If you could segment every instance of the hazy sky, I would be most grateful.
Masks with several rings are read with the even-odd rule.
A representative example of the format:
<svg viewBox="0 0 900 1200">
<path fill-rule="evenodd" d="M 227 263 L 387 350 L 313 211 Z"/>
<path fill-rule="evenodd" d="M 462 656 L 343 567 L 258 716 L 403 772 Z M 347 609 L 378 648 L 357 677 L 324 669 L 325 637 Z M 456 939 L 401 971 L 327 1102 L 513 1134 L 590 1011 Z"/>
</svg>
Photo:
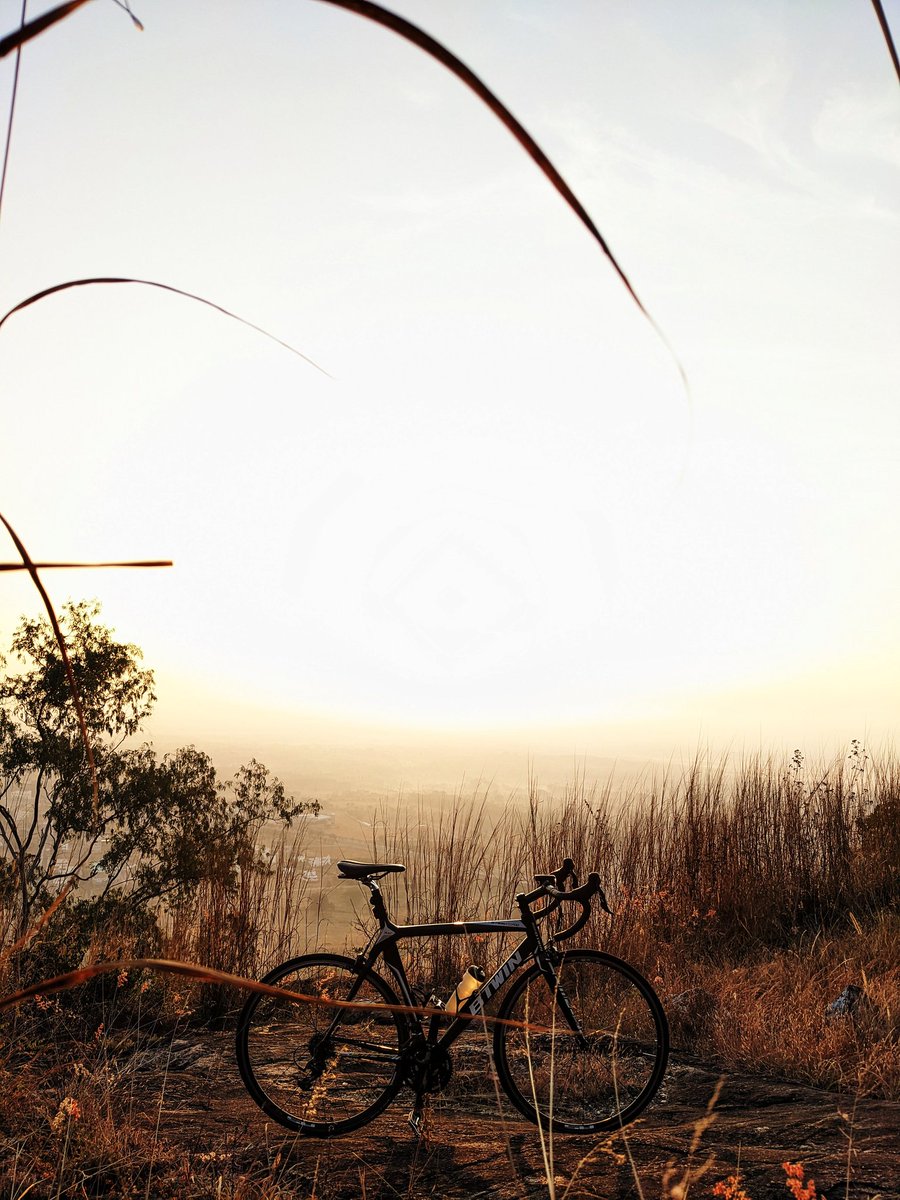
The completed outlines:
<svg viewBox="0 0 900 1200">
<path fill-rule="evenodd" d="M 503 127 L 442 67 L 383 29 L 314 0 L 133 0 L 144 34 L 111 1 L 97 0 L 25 48 L 0 240 L 0 301 L 3 311 L 36 290 L 79 275 L 136 275 L 201 293 L 287 340 L 324 367 L 331 379 L 260 336 L 186 300 L 141 288 L 100 288 L 53 298 L 11 319 L 0 333 L 2 507 L 36 558 L 173 557 L 173 571 L 46 575 L 53 599 L 98 594 L 119 634 L 140 644 L 159 677 L 159 725 L 202 740 L 204 730 L 323 729 L 322 720 L 443 729 L 526 728 L 531 741 L 615 753 L 617 737 L 816 740 L 885 735 L 897 724 L 900 663 L 900 302 L 900 90 L 868 0 L 633 0 L 402 0 L 393 7 L 447 44 L 490 85 L 539 141 L 595 219 L 689 374 L 688 398 L 670 357 L 581 225 Z M 39 604 L 25 577 L 2 575 L 2 643 L 19 613 Z M 2 0 L 2 31 L 16 27 L 20 3 Z M 13 67 L 5 60 L 0 78 L 3 126 Z M 900 2 L 886 11 L 900 37 Z"/>
</svg>

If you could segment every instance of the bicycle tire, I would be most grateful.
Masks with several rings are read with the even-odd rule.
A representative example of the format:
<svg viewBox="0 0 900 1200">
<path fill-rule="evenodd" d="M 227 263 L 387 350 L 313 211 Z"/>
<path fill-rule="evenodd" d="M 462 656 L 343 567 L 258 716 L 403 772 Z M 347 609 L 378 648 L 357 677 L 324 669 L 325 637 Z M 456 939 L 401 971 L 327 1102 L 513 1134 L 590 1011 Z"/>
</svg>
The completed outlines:
<svg viewBox="0 0 900 1200">
<path fill-rule="evenodd" d="M 628 963 L 600 951 L 577 950 L 559 955 L 554 967 L 560 989 L 564 992 L 589 1044 L 581 1047 L 540 969 L 535 965 L 516 980 L 501 1005 L 497 1016 L 553 1031 L 548 1033 L 497 1024 L 494 1034 L 494 1061 L 501 1085 L 516 1109 L 531 1121 L 557 1133 L 594 1134 L 620 1128 L 636 1118 L 653 1099 L 665 1074 L 669 1049 L 668 1023 L 662 1005 L 648 981 Z"/>
<path fill-rule="evenodd" d="M 401 1012 L 376 1012 L 381 1004 L 402 1004 L 385 980 L 371 970 L 361 970 L 351 958 L 328 954 L 298 956 L 279 965 L 265 975 L 262 982 L 307 995 L 344 1000 L 362 973 L 364 979 L 354 1000 L 371 1006 L 371 1010 L 338 1010 L 330 1006 L 298 1003 L 253 993 L 239 1015 L 236 1034 L 236 1056 L 241 1077 L 252 1098 L 268 1116 L 290 1129 L 309 1136 L 328 1137 L 347 1133 L 374 1119 L 390 1104 L 401 1087 L 400 1050 L 407 1037 L 407 1026 Z M 327 1043 L 320 1041 L 338 1011 L 342 1020 Z"/>
</svg>

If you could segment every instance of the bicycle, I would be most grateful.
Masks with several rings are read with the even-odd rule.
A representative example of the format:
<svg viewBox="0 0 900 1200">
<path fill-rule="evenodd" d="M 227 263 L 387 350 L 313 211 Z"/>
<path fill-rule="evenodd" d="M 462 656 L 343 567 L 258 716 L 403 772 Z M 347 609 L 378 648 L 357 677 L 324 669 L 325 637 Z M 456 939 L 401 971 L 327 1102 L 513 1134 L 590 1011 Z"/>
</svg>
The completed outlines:
<svg viewBox="0 0 900 1200">
<path fill-rule="evenodd" d="M 263 983 L 322 1000 L 354 1001 L 352 1008 L 305 1003 L 253 993 L 238 1018 L 236 1048 L 239 1071 L 252 1098 L 269 1117 L 299 1134 L 324 1137 L 349 1133 L 383 1113 L 405 1084 L 413 1090 L 412 1129 L 420 1135 L 425 1096 L 444 1090 L 452 1074 L 450 1047 L 479 1018 L 494 995 L 509 983 L 494 1020 L 492 1052 L 496 1076 L 513 1105 L 527 1119 L 559 1134 L 596 1134 L 620 1128 L 638 1116 L 653 1099 L 665 1074 L 669 1044 L 667 1017 L 652 987 L 634 967 L 612 955 L 591 949 L 559 950 L 559 945 L 586 925 L 594 897 L 606 912 L 611 913 L 596 872 L 580 888 L 571 859 L 554 873 L 535 876 L 536 890 L 515 896 L 521 918 L 397 926 L 390 920 L 377 879 L 406 869 L 402 864 L 338 862 L 339 878 L 355 880 L 370 890 L 369 902 L 379 928 L 356 959 L 328 953 L 304 955 L 282 963 L 263 977 Z M 461 985 L 445 1006 L 433 995 L 420 1006 L 408 981 L 397 943 L 406 938 L 517 933 L 526 935 L 502 965 L 483 983 L 464 977 L 470 996 Z M 544 940 L 537 926 L 565 902 L 582 907 L 574 923 Z M 400 994 L 372 968 L 382 958 Z M 548 903 L 534 912 L 530 906 L 545 898 Z"/>
</svg>

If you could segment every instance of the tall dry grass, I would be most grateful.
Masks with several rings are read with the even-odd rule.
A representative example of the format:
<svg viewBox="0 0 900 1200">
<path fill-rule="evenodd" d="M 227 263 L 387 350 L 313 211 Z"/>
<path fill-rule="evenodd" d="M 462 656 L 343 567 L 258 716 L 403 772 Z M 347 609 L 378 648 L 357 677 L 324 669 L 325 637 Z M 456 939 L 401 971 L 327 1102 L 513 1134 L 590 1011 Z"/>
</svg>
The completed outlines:
<svg viewBox="0 0 900 1200">
<path fill-rule="evenodd" d="M 204 881 L 188 903 L 175 910 L 164 922 L 161 949 L 163 956 L 177 961 L 199 963 L 227 973 L 253 979 L 264 975 L 271 967 L 321 941 L 318 924 L 316 902 L 305 874 L 301 851 L 305 843 L 303 821 L 290 837 L 280 836 L 274 847 L 257 848 L 256 865 L 240 871 L 236 887 L 227 887 L 219 880 Z M 247 996 L 233 987 L 199 983 L 185 989 L 196 1017 L 217 1026 L 238 1010 Z"/>
<path fill-rule="evenodd" d="M 855 742 L 847 756 L 810 767 L 797 752 L 789 761 L 757 754 L 735 762 L 700 755 L 681 771 L 643 778 L 622 788 L 590 786 L 578 778 L 559 796 L 546 795 L 533 779 L 524 802 L 491 807 L 483 793 L 436 808 L 425 804 L 385 805 L 373 828 L 373 857 L 407 863 L 407 873 L 384 882 L 395 919 L 413 923 L 515 915 L 514 894 L 531 886 L 531 877 L 572 856 L 583 873 L 598 869 L 615 913 L 610 918 L 597 910 L 576 942 L 608 949 L 644 969 L 669 1007 L 676 1044 L 736 1068 L 745 1066 L 884 1095 L 900 1094 L 900 1044 L 895 1015 L 900 1007 L 900 889 L 900 764 L 890 751 L 874 760 Z M 498 963 L 503 947 L 463 937 L 403 944 L 425 989 L 447 989 L 471 961 Z M 828 1018 L 825 1009 L 849 983 L 861 988 L 863 998 L 852 1016 Z"/>
<path fill-rule="evenodd" d="M 874 763 L 858 748 L 847 758 L 811 768 L 797 755 L 787 763 L 759 755 L 733 763 L 700 755 L 681 772 L 645 778 L 618 789 L 609 784 L 599 788 L 578 779 L 559 796 L 545 795 L 533 779 L 525 802 L 489 810 L 484 796 L 458 797 L 446 807 L 384 806 L 373 830 L 373 854 L 408 863 L 407 874 L 389 884 L 390 894 L 407 921 L 458 919 L 510 909 L 515 890 L 531 886 L 531 876 L 570 856 L 586 871 L 599 869 L 617 913 L 609 926 L 616 941 L 640 954 L 642 929 L 667 942 L 686 942 L 696 949 L 718 950 L 792 945 L 802 934 L 842 926 L 897 903 L 900 843 L 900 762 L 890 753 Z"/>
</svg>

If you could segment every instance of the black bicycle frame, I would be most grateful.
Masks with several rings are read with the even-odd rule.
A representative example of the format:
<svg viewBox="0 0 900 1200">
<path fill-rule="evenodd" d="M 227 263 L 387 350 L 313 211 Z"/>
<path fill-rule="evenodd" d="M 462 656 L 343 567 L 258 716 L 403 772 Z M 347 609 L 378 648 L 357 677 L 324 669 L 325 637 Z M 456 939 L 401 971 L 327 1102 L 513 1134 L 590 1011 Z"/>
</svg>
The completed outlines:
<svg viewBox="0 0 900 1200">
<path fill-rule="evenodd" d="M 372 969 L 381 957 L 397 984 L 404 1004 L 414 1007 L 420 1006 L 412 993 L 397 945 L 403 939 L 495 933 L 525 933 L 524 937 L 506 960 L 474 994 L 460 1005 L 459 1011 L 464 1016 L 454 1016 L 441 1038 L 436 1039 L 440 1016 L 431 1018 L 428 1041 L 444 1050 L 450 1047 L 471 1022 L 466 1016 L 480 1015 L 487 1003 L 523 963 L 533 958 L 557 992 L 566 1019 L 577 1033 L 581 1032 L 564 996 L 558 986 L 534 917 L 525 908 L 522 919 L 453 922 L 399 926 L 393 924 L 388 917 L 380 890 L 374 881 L 366 881 L 371 893 L 370 903 L 380 928 L 367 954 L 361 955 L 356 960 L 361 972 L 359 979 L 345 999 L 352 1001 L 363 981 L 365 970 Z M 425 1034 L 419 1014 L 411 1012 L 405 1015 L 416 1033 Z M 341 1019 L 337 1013 L 331 1027 L 336 1027 Z"/>
</svg>

